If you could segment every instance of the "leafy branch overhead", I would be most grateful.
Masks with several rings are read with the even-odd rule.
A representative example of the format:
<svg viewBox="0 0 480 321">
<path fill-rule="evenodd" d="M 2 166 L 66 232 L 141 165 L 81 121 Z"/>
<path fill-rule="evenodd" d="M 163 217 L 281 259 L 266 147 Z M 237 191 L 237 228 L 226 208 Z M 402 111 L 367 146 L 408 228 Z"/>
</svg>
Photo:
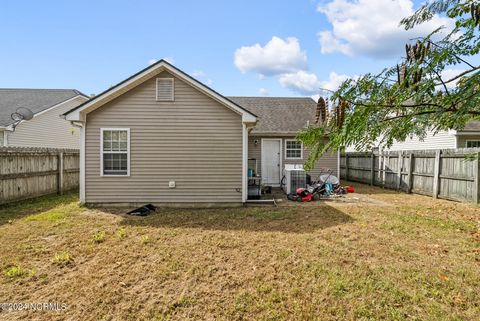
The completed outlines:
<svg viewBox="0 0 480 321">
<path fill-rule="evenodd" d="M 328 100 L 321 98 L 318 103 L 317 124 L 302 131 L 298 136 L 311 150 L 307 166 L 312 165 L 316 159 L 329 150 L 338 150 L 346 146 L 354 146 L 360 150 L 369 149 L 379 144 L 390 145 L 396 140 L 402 141 L 413 135 L 423 138 L 430 129 L 434 131 L 463 128 L 467 122 L 480 117 L 480 67 L 473 62 L 480 51 L 480 2 L 471 0 L 437 0 L 424 5 L 411 16 L 403 19 L 401 23 L 406 29 L 410 29 L 431 19 L 436 15 L 445 15 L 455 22 L 453 29 L 439 28 L 426 37 L 415 39 L 405 46 L 405 55 L 397 65 L 384 69 L 378 74 L 366 74 L 355 79 L 346 80 L 335 92 L 331 92 Z M 459 71 L 453 75 L 448 71 L 453 69 Z M 324 139 L 328 133 L 329 139 Z"/>
</svg>

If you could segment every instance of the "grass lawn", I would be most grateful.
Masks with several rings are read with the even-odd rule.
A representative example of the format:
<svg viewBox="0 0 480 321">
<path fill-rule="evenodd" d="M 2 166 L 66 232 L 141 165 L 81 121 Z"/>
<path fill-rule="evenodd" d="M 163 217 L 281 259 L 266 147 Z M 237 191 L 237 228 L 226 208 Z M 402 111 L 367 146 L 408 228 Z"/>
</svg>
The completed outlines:
<svg viewBox="0 0 480 321">
<path fill-rule="evenodd" d="M 145 218 L 127 217 L 119 210 L 79 208 L 76 195 L 52 196 L 7 206 L 0 207 L 0 302 L 66 303 L 65 311 L 34 311 L 0 312 L 0 320 L 38 319 L 43 320 L 181 320 L 189 319 L 254 320 L 480 320 L 480 208 L 476 206 L 432 199 L 423 196 L 402 194 L 356 184 L 357 190 L 371 201 L 321 202 L 285 207 L 185 210 L 177 209 L 161 210 L 156 214 Z"/>
</svg>

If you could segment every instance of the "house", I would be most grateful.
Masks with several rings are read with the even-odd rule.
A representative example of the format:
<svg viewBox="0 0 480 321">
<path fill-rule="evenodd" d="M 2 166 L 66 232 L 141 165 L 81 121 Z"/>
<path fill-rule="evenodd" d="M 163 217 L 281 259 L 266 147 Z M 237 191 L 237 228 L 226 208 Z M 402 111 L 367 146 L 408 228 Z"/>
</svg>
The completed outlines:
<svg viewBox="0 0 480 321">
<path fill-rule="evenodd" d="M 396 141 L 390 147 L 386 147 L 379 143 L 376 144 L 380 150 L 387 151 L 418 150 L 452 149 L 461 148 L 476 148 L 480 147 L 480 121 L 473 120 L 467 123 L 463 129 L 459 130 L 441 130 L 437 132 L 431 131 L 427 132 L 425 137 L 422 139 L 416 136 L 409 137 L 404 142 Z M 348 152 L 356 151 L 354 147 L 352 146 L 347 148 Z"/>
<path fill-rule="evenodd" d="M 149 203 L 196 205 L 242 204 L 247 201 L 248 159 L 257 158 L 260 162 L 264 183 L 279 186 L 282 174 L 282 166 L 288 162 L 302 163 L 308 153 L 301 144 L 294 140 L 295 133 L 314 118 L 316 103 L 310 99 L 238 97 L 227 98 L 162 59 L 64 114 L 64 118 L 79 128 L 81 140 L 80 175 L 80 198 L 82 203 L 129 205 Z M 317 169 L 324 164 L 338 172 L 338 154 L 320 159 Z"/>
<path fill-rule="evenodd" d="M 257 124 L 249 131 L 248 140 L 248 158 L 256 160 L 256 172 L 261 175 L 265 184 L 278 186 L 283 175 L 282 170 L 286 165 L 303 165 L 309 154 L 308 150 L 299 142 L 295 138 L 299 130 L 315 122 L 317 104 L 311 97 L 228 97 L 229 99 L 257 115 Z M 338 172 L 338 153 L 332 153 L 323 156 L 313 169 L 308 173 L 315 179 L 326 169 L 331 169 L 336 176 Z"/>
<path fill-rule="evenodd" d="M 0 146 L 35 147 L 64 148 L 79 149 L 79 130 L 71 126 L 71 125 L 58 117 L 60 115 L 88 100 L 88 97 L 76 90 L 70 89 L 10 89 L 2 88 L 0 91 Z M 11 115 L 16 112 L 18 108 L 27 108 L 33 112 L 33 119 L 26 121 L 21 121 L 17 124 L 12 118 Z"/>
</svg>

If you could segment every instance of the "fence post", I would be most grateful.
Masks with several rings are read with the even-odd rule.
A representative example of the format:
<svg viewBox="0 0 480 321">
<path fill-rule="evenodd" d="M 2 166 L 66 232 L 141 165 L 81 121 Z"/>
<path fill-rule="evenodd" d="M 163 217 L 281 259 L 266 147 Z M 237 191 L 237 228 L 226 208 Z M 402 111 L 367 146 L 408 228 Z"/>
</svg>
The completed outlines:
<svg viewBox="0 0 480 321">
<path fill-rule="evenodd" d="M 410 152 L 408 156 L 408 167 L 407 186 L 407 193 L 411 193 L 413 184 L 413 154 Z"/>
<path fill-rule="evenodd" d="M 384 153 L 386 152 L 383 152 L 382 157 L 382 166 L 381 183 L 383 188 L 385 188 L 386 182 L 386 175 L 387 177 L 386 170 L 386 154 L 387 155 L 389 155 L 389 152 L 387 152 L 387 154 Z M 389 161 L 389 156 L 388 159 Z"/>
<path fill-rule="evenodd" d="M 345 178 L 348 182 L 349 178 L 349 174 L 348 161 L 349 157 L 348 153 L 345 153 Z"/>
<path fill-rule="evenodd" d="M 480 200 L 480 176 L 479 178 L 480 173 L 479 166 L 480 168 L 480 163 L 479 159 L 480 157 L 480 153 L 477 153 L 475 159 L 473 163 L 474 185 L 473 190 L 473 199 L 474 203 L 478 204 Z"/>
<path fill-rule="evenodd" d="M 375 181 L 375 156 L 374 151 L 372 151 L 371 156 L 371 172 L 370 185 L 373 186 Z"/>
<path fill-rule="evenodd" d="M 379 153 L 379 160 L 378 177 L 378 186 L 382 186 L 383 182 L 383 169 L 384 157 L 384 153 L 383 151 L 380 155 Z"/>
<path fill-rule="evenodd" d="M 401 186 L 402 176 L 403 158 L 403 152 L 401 151 L 398 152 L 397 165 L 397 190 L 399 190 Z"/>
<path fill-rule="evenodd" d="M 441 150 L 437 150 L 435 154 L 434 172 L 433 175 L 433 182 L 432 195 L 434 199 L 438 198 L 439 188 L 440 165 L 441 155 Z"/>
<path fill-rule="evenodd" d="M 64 182 L 64 154 L 63 152 L 59 152 L 58 155 L 58 160 L 57 164 L 58 172 L 58 191 L 57 189 L 58 194 L 62 195 L 63 194 Z"/>
</svg>

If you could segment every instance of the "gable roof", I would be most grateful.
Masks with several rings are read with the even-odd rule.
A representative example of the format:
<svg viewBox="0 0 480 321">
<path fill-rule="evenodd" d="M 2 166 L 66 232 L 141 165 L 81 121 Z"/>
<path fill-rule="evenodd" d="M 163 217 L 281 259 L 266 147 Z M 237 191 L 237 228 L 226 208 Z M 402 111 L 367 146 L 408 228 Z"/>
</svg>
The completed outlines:
<svg viewBox="0 0 480 321">
<path fill-rule="evenodd" d="M 163 59 L 145 68 L 87 101 L 62 115 L 68 120 L 77 121 L 83 121 L 82 114 L 85 114 L 98 108 L 154 76 L 162 71 L 167 71 L 189 84 L 206 95 L 241 115 L 244 122 L 256 123 L 256 115 L 197 80 L 181 70 L 166 61 Z"/>
<path fill-rule="evenodd" d="M 30 109 L 35 114 L 36 114 L 79 95 L 86 96 L 77 90 L 73 89 L 32 89 L 0 88 L 0 127 L 7 127 L 15 122 L 11 119 L 11 114 L 15 112 L 20 107 L 24 107 Z"/>
<path fill-rule="evenodd" d="M 458 130 L 459 133 L 467 133 L 476 132 L 480 132 L 480 121 L 476 120 L 472 120 L 472 121 L 467 122 L 464 128 Z"/>
<path fill-rule="evenodd" d="M 307 122 L 314 125 L 316 107 L 316 103 L 311 97 L 241 97 L 236 96 L 227 98 L 247 109 L 258 116 L 258 120 L 256 126 L 252 129 L 252 134 L 295 134 L 301 129 L 307 126 Z"/>
</svg>

